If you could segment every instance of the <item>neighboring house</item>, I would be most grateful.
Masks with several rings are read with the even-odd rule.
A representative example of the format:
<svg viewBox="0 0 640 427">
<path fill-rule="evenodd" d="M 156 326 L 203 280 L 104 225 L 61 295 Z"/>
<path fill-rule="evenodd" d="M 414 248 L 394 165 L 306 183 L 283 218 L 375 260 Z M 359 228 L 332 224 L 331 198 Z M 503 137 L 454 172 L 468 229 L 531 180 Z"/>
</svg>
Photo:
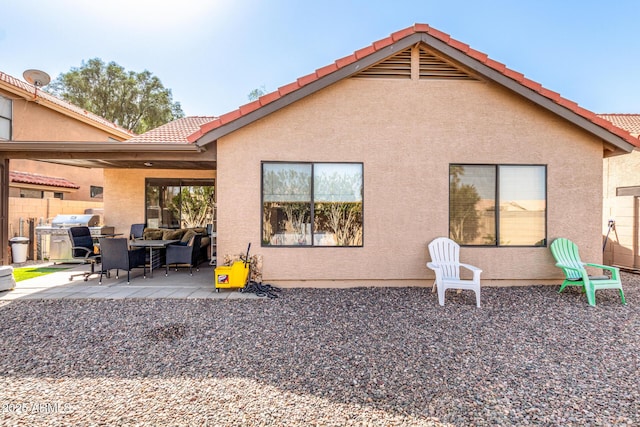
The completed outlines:
<svg viewBox="0 0 640 427">
<path fill-rule="evenodd" d="M 80 200 L 73 201 L 70 196 L 79 190 L 80 186 L 65 178 L 48 176 L 37 174 L 11 170 L 9 174 L 10 183 L 9 194 L 9 236 L 24 236 L 29 237 L 31 241 L 35 240 L 35 227 L 47 223 L 48 219 L 58 214 L 67 213 L 82 213 L 87 209 L 103 209 L 102 194 L 90 201 Z M 34 252 L 37 245 L 30 246 L 29 259 L 38 257 Z M 75 170 L 80 168 L 60 166 L 60 168 Z M 33 161 L 24 161 L 32 163 L 36 166 L 44 163 Z"/>
<path fill-rule="evenodd" d="M 627 132 L 449 36 L 426 25 L 417 23 L 218 118 L 205 118 L 196 131 L 186 136 L 149 138 L 149 133 L 111 147 L 82 144 L 66 160 L 35 144 L 23 144 L 42 157 L 53 156 L 59 161 L 105 168 L 105 221 L 125 233 L 132 222 L 146 221 L 148 225 L 172 225 L 165 217 L 156 195 L 194 178 L 215 179 L 217 244 L 218 258 L 244 251 L 248 245 L 263 258 L 263 281 L 284 286 L 384 286 L 432 284 L 433 276 L 426 267 L 428 242 L 439 236 L 452 236 L 463 243 L 462 259 L 482 268 L 485 284 L 557 283 L 562 275 L 549 252 L 548 243 L 561 235 L 577 242 L 585 259 L 601 260 L 602 181 L 603 157 L 631 152 L 639 141 Z M 0 155 L 13 156 L 6 144 L 0 144 Z"/>
<path fill-rule="evenodd" d="M 9 174 L 10 180 L 10 190 L 9 197 L 24 198 L 35 198 L 39 199 L 46 198 L 56 198 L 63 199 L 66 193 L 72 193 L 78 190 L 80 186 L 65 178 L 59 177 L 53 177 L 31 173 L 11 170 Z M 102 193 L 99 197 L 102 198 Z"/>
<path fill-rule="evenodd" d="M 604 200 L 603 233 L 605 237 L 604 250 L 604 262 L 613 265 L 634 269 L 640 269 L 640 152 L 635 150 L 629 155 L 604 159 L 604 169 L 603 192 Z M 599 116 L 628 131 L 635 137 L 640 136 L 640 114 L 600 114 Z"/>
<path fill-rule="evenodd" d="M 2 177 L 8 187 L 1 191 L 10 202 L 2 204 L 1 222 L 6 228 L 5 233 L 0 233 L 3 241 L 16 235 L 25 233 L 24 222 L 28 220 L 47 221 L 59 213 L 83 213 L 85 209 L 103 208 L 103 168 L 89 169 L 72 165 L 56 164 L 23 153 L 12 158 L 9 164 L 2 166 Z M 120 141 L 131 138 L 134 134 L 78 107 L 54 97 L 31 85 L 0 71 L 0 140 L 10 144 L 16 144 L 28 141 L 36 141 L 39 145 L 56 141 L 59 155 L 66 156 L 64 144 L 70 141 Z"/>
</svg>

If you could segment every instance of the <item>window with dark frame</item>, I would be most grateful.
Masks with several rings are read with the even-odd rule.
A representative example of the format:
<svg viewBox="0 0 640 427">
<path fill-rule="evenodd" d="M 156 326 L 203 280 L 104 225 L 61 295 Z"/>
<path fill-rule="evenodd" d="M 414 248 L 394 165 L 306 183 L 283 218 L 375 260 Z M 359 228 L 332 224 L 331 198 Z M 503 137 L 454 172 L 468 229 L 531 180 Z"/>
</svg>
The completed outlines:
<svg viewBox="0 0 640 427">
<path fill-rule="evenodd" d="M 262 162 L 262 246 L 269 246 L 360 247 L 363 241 L 363 163 Z"/>
<path fill-rule="evenodd" d="M 12 137 L 12 100 L 9 99 L 2 96 L 0 96 L 0 140 L 5 140 L 9 141 Z"/>
<path fill-rule="evenodd" d="M 28 189 L 21 188 L 20 191 L 20 198 L 31 198 L 42 199 L 44 198 L 44 194 L 42 190 Z"/>
<path fill-rule="evenodd" d="M 92 198 L 96 198 L 103 199 L 103 187 L 101 186 L 90 186 L 90 197 Z"/>
<path fill-rule="evenodd" d="M 215 179 L 210 179 L 147 178 L 145 178 L 145 222 L 147 227 L 158 228 L 179 228 L 204 227 L 213 223 L 215 198 Z"/>
<path fill-rule="evenodd" d="M 449 237 L 462 245 L 475 246 L 546 246 L 546 213 L 547 209 L 546 194 L 546 165 L 491 165 L 449 164 Z"/>
</svg>

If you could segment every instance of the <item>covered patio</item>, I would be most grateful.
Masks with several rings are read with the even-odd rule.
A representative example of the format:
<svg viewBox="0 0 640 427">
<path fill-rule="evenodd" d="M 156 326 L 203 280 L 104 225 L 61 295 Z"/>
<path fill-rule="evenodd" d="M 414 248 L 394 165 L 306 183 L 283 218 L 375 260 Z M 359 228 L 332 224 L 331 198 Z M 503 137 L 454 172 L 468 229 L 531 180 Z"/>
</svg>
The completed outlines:
<svg viewBox="0 0 640 427">
<path fill-rule="evenodd" d="M 128 234 L 131 223 L 140 223 L 145 221 L 145 189 L 144 182 L 146 177 L 208 178 L 214 180 L 217 166 L 216 155 L 216 143 L 211 144 L 205 148 L 188 142 L 185 137 L 198 129 L 201 125 L 213 119 L 212 117 L 188 117 L 170 123 L 155 130 L 123 142 L 113 141 L 106 142 L 78 141 L 57 142 L 41 141 L 20 141 L 0 142 L 0 241 L 6 242 L 10 238 L 8 228 L 9 169 L 11 159 L 27 159 L 50 163 L 88 168 L 87 173 L 96 168 L 104 169 L 106 178 L 104 191 L 105 221 L 116 228 L 117 233 Z M 9 259 L 7 245 L 0 245 L 0 264 L 7 264 Z M 133 190 L 129 193 L 122 193 L 123 188 Z M 123 176 L 126 182 L 122 182 Z"/>
</svg>

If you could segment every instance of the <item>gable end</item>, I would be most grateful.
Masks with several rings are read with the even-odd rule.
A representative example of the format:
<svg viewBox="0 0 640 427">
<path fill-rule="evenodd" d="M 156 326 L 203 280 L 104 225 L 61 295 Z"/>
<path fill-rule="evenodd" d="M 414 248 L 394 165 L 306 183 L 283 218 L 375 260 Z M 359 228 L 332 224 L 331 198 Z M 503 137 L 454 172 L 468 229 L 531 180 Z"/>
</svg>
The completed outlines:
<svg viewBox="0 0 640 427">
<path fill-rule="evenodd" d="M 605 150 L 612 149 L 614 153 L 631 151 L 635 147 L 640 147 L 640 142 L 631 134 L 569 100 L 533 81 L 465 44 L 453 39 L 449 35 L 424 24 L 415 24 L 414 26 L 394 33 L 390 36 L 320 69 L 253 102 L 203 125 L 199 130 L 188 137 L 188 141 L 203 146 L 218 139 L 330 85 L 342 79 L 356 77 L 362 78 L 439 79 L 465 79 L 494 82 L 587 131 L 602 140 Z"/>
</svg>

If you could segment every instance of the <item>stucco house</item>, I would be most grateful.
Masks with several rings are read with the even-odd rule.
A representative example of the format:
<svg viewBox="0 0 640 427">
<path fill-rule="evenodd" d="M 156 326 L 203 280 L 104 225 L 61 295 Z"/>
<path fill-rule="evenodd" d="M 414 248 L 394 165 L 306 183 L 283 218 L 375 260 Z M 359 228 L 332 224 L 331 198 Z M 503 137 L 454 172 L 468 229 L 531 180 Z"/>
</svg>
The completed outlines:
<svg viewBox="0 0 640 427">
<path fill-rule="evenodd" d="M 585 259 L 602 260 L 602 202 L 603 158 L 627 153 L 639 145 L 638 139 L 619 127 L 424 23 L 394 33 L 221 117 L 188 118 L 111 147 L 80 144 L 63 157 L 29 144 L 22 145 L 64 163 L 105 168 L 105 220 L 126 234 L 132 222 L 169 225 L 158 212 L 156 190 L 214 181 L 218 257 L 244 251 L 248 244 L 263 257 L 263 281 L 283 286 L 400 286 L 432 284 L 433 276 L 426 267 L 428 242 L 439 236 L 450 236 L 463 243 L 462 258 L 482 268 L 484 284 L 504 285 L 558 282 L 561 276 L 547 247 L 556 236 L 576 240 Z M 0 142 L 0 154 L 9 160 L 18 154 Z"/>
<path fill-rule="evenodd" d="M 12 158 L 10 164 L 3 172 L 3 183 L 9 188 L 2 188 L 9 200 L 3 198 L 1 219 L 8 229 L 2 238 L 20 235 L 27 235 L 26 221 L 45 221 L 60 213 L 69 214 L 82 213 L 86 209 L 103 209 L 103 168 L 88 169 L 71 165 L 55 164 L 23 154 Z M 0 71 L 0 141 L 10 145 L 25 141 L 36 141 L 39 145 L 45 141 L 124 141 L 134 134 L 98 116 L 50 95 L 32 85 Z"/>
<path fill-rule="evenodd" d="M 604 255 L 604 262 L 609 264 L 636 270 L 640 268 L 640 174 L 640 152 L 635 150 L 628 155 L 605 158 L 604 163 L 603 183 L 604 211 L 603 221 L 605 230 Z M 600 114 L 599 116 L 628 131 L 635 137 L 640 137 L 640 114 Z"/>
</svg>

